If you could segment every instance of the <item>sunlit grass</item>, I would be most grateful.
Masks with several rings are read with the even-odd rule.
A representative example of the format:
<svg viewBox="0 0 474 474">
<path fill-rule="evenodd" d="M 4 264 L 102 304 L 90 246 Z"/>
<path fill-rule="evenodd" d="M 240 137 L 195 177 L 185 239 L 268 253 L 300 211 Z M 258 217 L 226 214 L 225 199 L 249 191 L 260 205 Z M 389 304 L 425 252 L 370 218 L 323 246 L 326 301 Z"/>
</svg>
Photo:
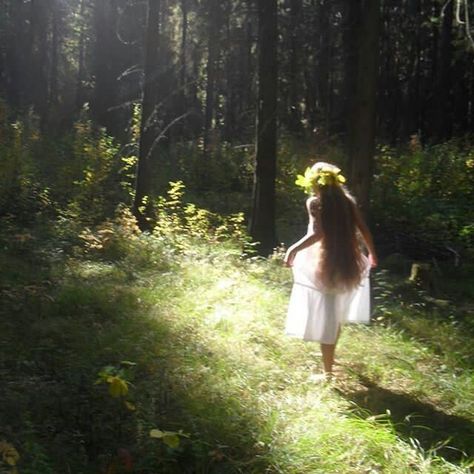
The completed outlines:
<svg viewBox="0 0 474 474">
<path fill-rule="evenodd" d="M 20 448 L 24 472 L 44 473 L 74 465 L 77 472 L 95 472 L 117 461 L 117 448 L 130 450 L 139 473 L 233 472 L 248 473 L 426 473 L 469 472 L 458 453 L 451 457 L 457 464 L 445 461 L 446 448 L 432 449 L 444 441 L 443 434 L 432 433 L 422 444 L 415 440 L 431 427 L 417 427 L 417 410 L 424 410 L 451 426 L 451 433 L 460 426 L 459 436 L 450 443 L 462 448 L 472 419 L 473 389 L 472 374 L 465 363 L 460 372 L 450 351 L 438 351 L 446 329 L 441 323 L 439 340 L 433 327 L 421 340 L 422 330 L 403 324 L 403 319 L 369 327 L 348 327 L 343 331 L 339 351 L 339 381 L 329 386 L 311 381 L 310 374 L 322 370 L 318 345 L 288 338 L 282 332 L 291 282 L 290 273 L 275 261 L 242 261 L 233 247 L 197 245 L 158 270 L 149 265 L 123 269 L 124 264 L 79 258 L 66 260 L 62 270 L 43 267 L 43 274 L 29 275 L 35 280 L 48 280 L 47 297 L 32 294 L 28 304 L 15 306 L 14 291 L 5 308 L 15 313 L 15 320 L 5 318 L 7 312 L 2 310 L 1 331 L 5 401 L 0 410 L 9 428 L 0 434 Z M 124 373 L 129 385 L 128 401 L 136 407 L 134 412 L 125 409 L 119 400 L 110 399 L 103 387 L 95 384 L 98 372 L 105 366 L 121 367 L 123 360 L 133 363 Z M 175 450 L 147 438 L 151 428 L 187 433 Z M 35 313 L 28 310 L 41 300 L 41 305 Z M 449 326 L 451 339 L 457 335 L 455 327 Z M 419 424 L 431 422 L 424 417 Z"/>
</svg>

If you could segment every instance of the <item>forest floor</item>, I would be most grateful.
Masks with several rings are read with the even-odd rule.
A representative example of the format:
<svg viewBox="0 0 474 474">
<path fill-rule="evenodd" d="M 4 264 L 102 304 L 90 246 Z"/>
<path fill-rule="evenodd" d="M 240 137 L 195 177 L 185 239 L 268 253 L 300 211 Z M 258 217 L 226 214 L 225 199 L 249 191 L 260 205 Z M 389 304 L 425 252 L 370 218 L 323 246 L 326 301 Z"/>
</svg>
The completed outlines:
<svg viewBox="0 0 474 474">
<path fill-rule="evenodd" d="M 321 372 L 319 346 L 286 337 L 282 332 L 292 276 L 278 259 L 240 258 L 240 250 L 230 244 L 190 243 L 164 257 L 157 257 L 144 264 L 133 255 L 109 260 L 62 251 L 61 245 L 25 231 L 2 236 L 0 291 L 2 300 L 0 311 L 0 473 L 209 473 L 468 473 L 474 465 L 474 330 L 469 290 L 472 281 L 447 276 L 443 296 L 436 299 L 408 285 L 403 278 L 380 268 L 373 275 L 374 302 L 373 325 L 345 327 L 338 346 L 337 380 L 328 384 L 315 381 L 312 374 Z"/>
</svg>

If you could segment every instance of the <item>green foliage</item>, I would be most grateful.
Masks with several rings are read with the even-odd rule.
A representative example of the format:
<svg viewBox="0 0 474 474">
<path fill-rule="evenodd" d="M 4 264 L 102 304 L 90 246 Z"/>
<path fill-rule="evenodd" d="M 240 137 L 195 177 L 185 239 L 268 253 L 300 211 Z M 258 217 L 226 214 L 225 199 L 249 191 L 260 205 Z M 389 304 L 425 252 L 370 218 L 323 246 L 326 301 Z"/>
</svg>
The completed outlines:
<svg viewBox="0 0 474 474">
<path fill-rule="evenodd" d="M 225 216 L 203 209 L 192 203 L 185 203 L 183 199 L 185 186 L 180 180 L 176 182 L 170 182 L 170 187 L 167 192 L 167 196 L 158 198 L 155 206 L 156 212 L 153 234 L 159 238 L 167 238 L 176 249 L 183 249 L 196 242 L 206 242 L 210 244 L 227 241 L 231 241 L 240 245 L 247 252 L 251 250 L 250 240 L 245 230 L 244 223 L 244 216 L 241 212 Z"/>
<path fill-rule="evenodd" d="M 59 138 L 52 138 L 40 134 L 34 119 L 28 116 L 10 124 L 8 109 L 0 102 L 0 155 L 2 159 L 0 163 L 0 215 L 11 214 L 27 223 L 48 211 L 50 215 L 58 212 L 85 223 L 96 224 L 112 214 L 116 206 L 121 202 L 130 202 L 136 159 L 134 155 L 124 155 L 116 142 L 102 130 L 95 130 L 90 121 L 84 118 L 75 123 L 73 129 Z"/>
<path fill-rule="evenodd" d="M 474 255 L 474 244 L 472 223 L 474 219 L 474 212 L 471 203 L 474 197 L 474 156 L 472 152 L 469 139 L 454 139 L 444 144 L 422 147 L 414 137 L 408 150 L 402 153 L 386 146 L 380 147 L 376 162 L 376 172 L 373 185 L 372 204 L 374 219 L 385 234 L 407 234 L 418 240 L 422 245 L 435 247 L 435 251 L 447 253 L 445 246 L 451 246 L 471 257 Z"/>
<path fill-rule="evenodd" d="M 112 139 L 103 132 L 94 133 L 90 122 L 76 122 L 72 145 L 72 156 L 70 161 L 77 167 L 77 171 L 72 174 L 74 189 L 71 202 L 76 204 L 82 213 L 82 217 L 87 217 L 92 222 L 102 218 L 109 213 L 122 195 L 120 188 L 120 176 L 118 172 L 120 164 L 118 155 L 119 149 Z M 59 181 L 66 183 L 70 180 L 59 177 Z M 78 178 L 74 179 L 78 174 Z"/>
<path fill-rule="evenodd" d="M 44 213 L 52 203 L 48 186 L 38 180 L 38 168 L 33 159 L 32 147 L 39 140 L 37 132 L 32 125 L 26 122 L 16 121 L 12 123 L 9 121 L 8 110 L 0 100 L 0 215 L 14 215 L 18 217 L 25 223 L 30 223 L 38 216 Z"/>
<path fill-rule="evenodd" d="M 176 474 L 184 472 L 295 472 L 384 472 L 465 473 L 459 452 L 447 449 L 430 450 L 431 442 L 440 443 L 439 436 L 430 437 L 408 420 L 364 405 L 364 399 L 351 400 L 364 390 L 358 377 L 367 377 L 404 396 L 406 405 L 421 398 L 439 406 L 439 412 L 468 416 L 472 406 L 472 385 L 468 358 L 460 366 L 453 354 L 467 355 L 468 347 L 448 351 L 440 336 L 443 332 L 452 339 L 461 337 L 455 324 L 445 325 L 438 319 L 428 341 L 422 330 L 434 325 L 428 314 L 422 327 L 408 322 L 419 314 L 416 306 L 403 307 L 397 297 L 397 286 L 386 277 L 376 290 L 384 299 L 383 318 L 375 327 L 344 330 L 341 343 L 343 378 L 340 387 L 317 386 L 308 375 L 320 367 L 317 347 L 287 338 L 282 328 L 290 281 L 289 271 L 281 266 L 277 251 L 272 259 L 236 259 L 242 250 L 234 231 L 217 232 L 219 224 L 195 207 L 187 214 L 182 183 L 174 183 L 157 211 L 166 223 L 153 234 L 139 233 L 127 207 L 120 207 L 115 217 L 93 228 L 94 240 L 82 239 L 82 252 L 41 253 L 41 260 L 33 259 L 40 238 L 32 231 L 35 245 L 3 246 L 0 319 L 0 369 L 3 379 L 0 415 L 7 428 L 0 436 L 17 449 L 19 472 L 129 472 Z M 404 333 L 390 320 L 391 315 L 407 313 Z M 132 256 L 143 248 L 157 264 L 153 265 Z M 463 446 L 466 425 L 462 425 L 453 446 Z M 53 227 L 48 248 L 62 244 Z M 457 466 L 443 458 L 454 451 Z M 427 443 L 409 442 L 410 432 Z M 457 365 L 463 368 L 455 378 L 448 378 Z M 458 428 L 452 418 L 446 418 L 448 429 Z M 176 226 L 181 236 L 173 238 L 170 226 Z M 199 237 L 190 235 L 190 226 Z M 5 242 L 9 234 L 0 234 Z"/>
</svg>

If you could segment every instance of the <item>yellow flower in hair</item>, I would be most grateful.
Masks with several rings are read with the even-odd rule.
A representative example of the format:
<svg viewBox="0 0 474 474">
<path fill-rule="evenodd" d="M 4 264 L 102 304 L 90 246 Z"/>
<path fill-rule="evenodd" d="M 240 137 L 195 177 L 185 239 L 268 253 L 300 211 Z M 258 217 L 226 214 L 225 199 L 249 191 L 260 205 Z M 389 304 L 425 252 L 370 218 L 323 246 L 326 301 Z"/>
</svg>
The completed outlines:
<svg viewBox="0 0 474 474">
<path fill-rule="evenodd" d="M 305 171 L 304 175 L 298 175 L 295 184 L 305 189 L 305 190 L 309 195 L 313 191 L 314 187 L 321 187 L 333 185 L 339 185 L 343 184 L 347 181 L 344 176 L 340 174 L 340 168 L 329 166 L 324 166 L 318 169 L 308 168 Z"/>
<path fill-rule="evenodd" d="M 305 171 L 304 175 L 297 175 L 297 178 L 295 182 L 296 185 L 301 187 L 304 188 L 307 193 L 311 193 L 313 186 L 314 179 L 317 177 L 317 171 L 313 170 L 309 166 Z"/>
</svg>

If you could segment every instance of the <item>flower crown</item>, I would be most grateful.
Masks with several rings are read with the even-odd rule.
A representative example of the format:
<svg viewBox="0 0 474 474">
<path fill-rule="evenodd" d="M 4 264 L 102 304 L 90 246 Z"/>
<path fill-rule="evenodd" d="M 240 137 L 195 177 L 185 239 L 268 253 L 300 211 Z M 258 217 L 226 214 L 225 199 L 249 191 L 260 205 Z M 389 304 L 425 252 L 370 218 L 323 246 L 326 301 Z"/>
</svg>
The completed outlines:
<svg viewBox="0 0 474 474">
<path fill-rule="evenodd" d="M 312 193 L 314 187 L 321 187 L 331 185 L 338 185 L 343 184 L 347 181 L 344 176 L 340 174 L 340 168 L 329 166 L 324 166 L 318 169 L 315 169 L 308 167 L 305 171 L 304 175 L 298 175 L 295 184 L 305 189 L 308 194 Z"/>
</svg>

